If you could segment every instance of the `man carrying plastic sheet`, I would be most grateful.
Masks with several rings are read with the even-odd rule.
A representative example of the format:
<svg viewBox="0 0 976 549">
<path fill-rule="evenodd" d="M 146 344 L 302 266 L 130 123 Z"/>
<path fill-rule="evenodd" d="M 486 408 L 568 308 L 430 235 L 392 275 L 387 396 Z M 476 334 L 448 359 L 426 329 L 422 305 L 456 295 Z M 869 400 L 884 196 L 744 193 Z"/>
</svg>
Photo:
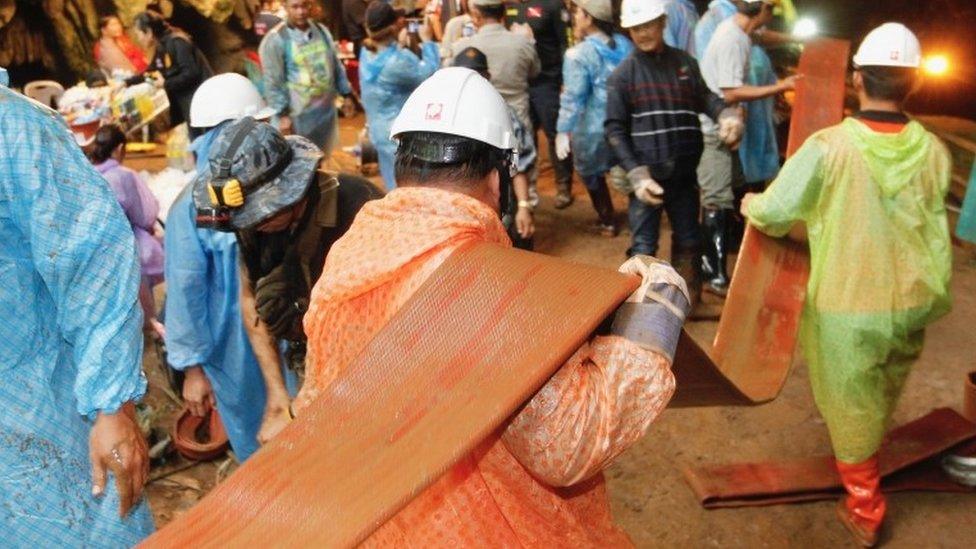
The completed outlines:
<svg viewBox="0 0 976 549">
<path fill-rule="evenodd" d="M 815 401 L 827 425 L 841 478 L 849 495 L 839 502 L 838 515 L 860 544 L 870 546 L 876 543 L 887 505 L 881 492 L 877 452 L 885 436 L 887 425 L 910 369 L 922 350 L 926 327 L 950 309 L 951 245 L 944 201 L 952 172 L 946 147 L 901 110 L 905 100 L 915 88 L 921 55 L 918 39 L 902 24 L 887 23 L 868 34 L 854 58 L 853 84 L 862 109 L 851 118 L 811 136 L 784 166 L 779 176 L 763 195 L 746 195 L 742 212 L 757 229 L 774 236 L 809 234 L 811 270 L 800 328 L 801 345 L 807 360 Z"/>
<path fill-rule="evenodd" d="M 629 338 L 613 333 L 586 341 L 523 408 L 368 538 L 366 546 L 478 545 L 617 546 L 627 543 L 626 535 L 613 524 L 601 470 L 642 435 L 669 400 L 675 386 L 669 365 L 688 301 L 681 278 L 666 264 L 644 256 L 627 261 L 623 269 L 644 276 L 645 285 L 631 297 L 643 307 L 651 286 L 670 297 L 646 306 L 668 319 L 663 338 Z M 515 170 L 514 144 L 507 105 L 487 80 L 465 68 L 447 68 L 436 73 L 412 94 L 392 128 L 398 143 L 396 165 L 398 187 L 385 198 L 366 204 L 345 236 L 336 243 L 313 294 L 305 324 L 310 344 L 306 383 L 295 402 L 296 415 L 341 376 L 353 360 L 453 252 L 469 243 L 486 242 L 511 245 L 500 218 L 506 189 Z M 510 334 L 515 339 L 533 334 Z"/>
</svg>

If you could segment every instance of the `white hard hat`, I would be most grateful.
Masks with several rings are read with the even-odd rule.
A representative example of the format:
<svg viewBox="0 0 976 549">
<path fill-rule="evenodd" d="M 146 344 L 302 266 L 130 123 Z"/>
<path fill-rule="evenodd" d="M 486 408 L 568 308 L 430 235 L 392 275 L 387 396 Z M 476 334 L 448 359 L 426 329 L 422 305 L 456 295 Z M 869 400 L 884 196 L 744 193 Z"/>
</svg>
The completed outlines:
<svg viewBox="0 0 976 549">
<path fill-rule="evenodd" d="M 459 136 L 479 141 L 500 149 L 509 150 L 514 148 L 514 138 L 507 104 L 489 81 L 470 69 L 459 67 L 450 67 L 439 70 L 421 84 L 409 97 L 392 125 L 390 137 L 394 140 L 399 135 L 410 132 L 432 132 Z"/>
<path fill-rule="evenodd" d="M 269 118 L 274 114 L 274 110 L 268 107 L 256 87 L 248 78 L 236 73 L 223 73 L 205 80 L 197 89 L 192 98 L 190 108 L 190 126 L 197 128 L 209 128 L 228 120 L 234 120 L 247 116 L 260 120 Z"/>
<path fill-rule="evenodd" d="M 889 22 L 874 29 L 865 37 L 853 59 L 854 63 L 858 66 L 875 66 L 917 68 L 921 65 L 921 47 L 919 41 L 913 32 L 902 24 Z"/>
<path fill-rule="evenodd" d="M 623 0 L 621 7 L 621 27 L 627 29 L 652 21 L 664 15 L 666 11 L 667 0 Z"/>
</svg>

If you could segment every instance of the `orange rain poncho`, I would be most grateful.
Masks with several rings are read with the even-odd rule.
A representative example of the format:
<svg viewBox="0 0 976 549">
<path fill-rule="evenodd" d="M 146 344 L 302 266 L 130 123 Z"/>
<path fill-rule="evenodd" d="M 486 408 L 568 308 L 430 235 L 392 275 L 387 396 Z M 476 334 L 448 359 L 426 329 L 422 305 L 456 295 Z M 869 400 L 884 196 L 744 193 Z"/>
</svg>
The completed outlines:
<svg viewBox="0 0 976 549">
<path fill-rule="evenodd" d="M 530 545 L 613 546 L 629 545 L 629 538 L 613 525 L 601 469 L 641 436 L 655 417 L 664 409 L 675 387 L 667 359 L 616 336 L 597 337 L 582 346 L 510 422 L 478 446 L 367 539 L 364 545 L 429 546 L 485 545 L 508 546 Z M 335 379 L 449 255 L 466 243 L 482 241 L 511 245 L 497 214 L 487 205 L 466 195 L 423 186 L 394 189 L 386 198 L 366 204 L 345 236 L 331 248 L 304 323 L 309 343 L 305 385 L 294 403 L 297 413 Z M 512 334 L 512 338 L 529 337 L 533 334 Z"/>
</svg>

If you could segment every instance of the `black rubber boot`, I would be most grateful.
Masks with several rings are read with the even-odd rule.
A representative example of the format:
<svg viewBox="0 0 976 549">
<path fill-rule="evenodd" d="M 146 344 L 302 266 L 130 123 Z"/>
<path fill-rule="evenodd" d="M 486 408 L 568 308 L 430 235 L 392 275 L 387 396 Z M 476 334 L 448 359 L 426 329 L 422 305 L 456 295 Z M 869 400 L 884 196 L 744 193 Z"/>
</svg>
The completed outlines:
<svg viewBox="0 0 976 549">
<path fill-rule="evenodd" d="M 703 247 L 703 252 L 701 256 L 702 273 L 705 291 L 721 296 L 727 295 L 730 281 L 726 269 L 727 257 L 725 248 L 727 233 L 728 210 L 703 209 L 702 221 Z"/>
<path fill-rule="evenodd" d="M 699 305 L 702 288 L 701 259 L 701 250 L 697 247 L 684 247 L 672 245 L 671 263 L 676 272 L 685 280 L 689 294 L 691 305 L 692 311 Z"/>
<path fill-rule="evenodd" d="M 598 215 L 601 233 L 609 237 L 617 236 L 618 229 L 616 224 L 614 206 L 607 186 L 605 184 L 595 190 L 586 189 L 591 199 L 594 209 Z"/>
<path fill-rule="evenodd" d="M 574 201 L 571 191 L 571 185 L 572 179 L 568 181 L 556 181 L 557 192 L 554 203 L 555 209 L 563 209 L 571 205 Z"/>
<path fill-rule="evenodd" d="M 765 182 L 757 182 L 734 187 L 734 207 L 733 211 L 727 213 L 727 230 L 726 235 L 725 250 L 727 254 L 737 254 L 741 246 L 746 225 L 745 218 L 740 214 L 742 198 L 747 194 L 752 193 L 762 193 L 766 186 Z"/>
</svg>

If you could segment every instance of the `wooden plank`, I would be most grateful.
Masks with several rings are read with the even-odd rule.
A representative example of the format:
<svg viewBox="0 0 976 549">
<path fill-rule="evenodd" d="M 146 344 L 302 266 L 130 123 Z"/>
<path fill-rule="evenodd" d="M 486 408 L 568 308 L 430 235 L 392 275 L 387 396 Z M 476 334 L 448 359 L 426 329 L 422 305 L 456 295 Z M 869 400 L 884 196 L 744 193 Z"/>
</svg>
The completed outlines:
<svg viewBox="0 0 976 549">
<path fill-rule="evenodd" d="M 351 546 L 362 540 L 491 433 L 543 384 L 638 285 L 635 277 L 489 244 L 480 244 L 458 252 L 448 259 L 360 355 L 323 394 L 275 439 L 252 456 L 233 475 L 187 513 L 143 542 L 145 547 L 320 547 Z"/>
<path fill-rule="evenodd" d="M 770 238 L 752 227 L 747 227 L 714 343 L 710 355 L 723 375 L 753 403 L 766 402 L 776 397 L 784 384 L 792 362 L 809 272 L 809 257 L 805 246 L 783 239 Z M 799 72 L 804 75 L 797 87 L 787 154 L 792 155 L 807 138 L 818 130 L 837 124 L 842 120 L 849 42 L 835 39 L 820 39 L 806 45 L 800 61 Z"/>
</svg>

